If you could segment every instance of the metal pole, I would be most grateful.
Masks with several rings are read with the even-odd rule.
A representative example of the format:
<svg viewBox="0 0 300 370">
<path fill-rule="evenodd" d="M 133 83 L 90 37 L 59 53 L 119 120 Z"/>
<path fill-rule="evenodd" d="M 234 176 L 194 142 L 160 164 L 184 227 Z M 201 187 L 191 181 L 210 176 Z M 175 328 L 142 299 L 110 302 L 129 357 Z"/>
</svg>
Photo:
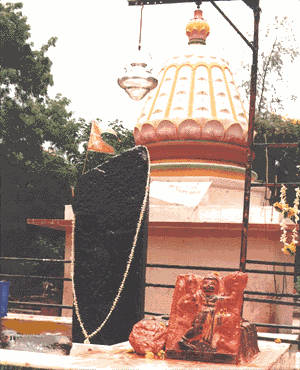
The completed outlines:
<svg viewBox="0 0 300 370">
<path fill-rule="evenodd" d="M 254 10 L 253 8 L 254 18 L 254 27 L 253 48 L 253 52 L 251 72 L 250 99 L 249 114 L 248 131 L 247 154 L 247 160 L 245 172 L 244 197 L 243 216 L 243 220 L 241 240 L 240 261 L 240 271 L 245 272 L 246 267 L 247 245 L 248 228 L 249 214 L 250 198 L 251 180 L 251 171 L 253 156 L 253 135 L 254 131 L 255 109 L 256 95 L 257 73 L 258 49 L 258 36 L 260 13 L 259 2 Z"/>
<path fill-rule="evenodd" d="M 297 281 L 297 277 L 300 277 L 300 246 L 299 241 L 297 244 L 295 256 L 294 278 L 294 287 Z M 298 319 L 299 317 L 300 309 L 298 308 L 294 308 L 293 314 L 293 318 L 294 318 Z M 294 303 L 296 303 L 300 302 L 300 299 L 295 295 L 294 299 Z M 298 352 L 300 349 L 300 343 L 298 343 Z M 298 233 L 299 231 L 299 227 L 300 223 L 298 220 Z M 297 292 L 298 294 L 300 293 L 298 292 Z"/>
<path fill-rule="evenodd" d="M 233 28 L 246 43 L 254 52 L 254 45 L 250 42 L 247 39 L 242 33 L 233 23 L 225 14 L 217 5 L 214 0 L 209 0 L 211 3 L 219 12 L 224 18 Z"/>
</svg>

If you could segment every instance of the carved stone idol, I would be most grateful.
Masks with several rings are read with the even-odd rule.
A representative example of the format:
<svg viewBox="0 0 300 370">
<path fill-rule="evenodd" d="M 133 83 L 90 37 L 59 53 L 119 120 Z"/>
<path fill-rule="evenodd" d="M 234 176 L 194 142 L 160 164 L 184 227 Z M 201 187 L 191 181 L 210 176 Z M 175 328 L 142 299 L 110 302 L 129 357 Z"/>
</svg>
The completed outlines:
<svg viewBox="0 0 300 370">
<path fill-rule="evenodd" d="M 192 274 L 178 276 L 173 297 L 166 344 L 166 356 L 170 358 L 216 362 L 235 363 L 248 360 L 258 352 L 256 331 L 255 327 L 242 319 L 241 313 L 243 298 L 243 292 L 247 283 L 247 275 L 241 272 L 234 272 L 222 278 L 215 274 L 211 274 L 204 277 Z"/>
</svg>

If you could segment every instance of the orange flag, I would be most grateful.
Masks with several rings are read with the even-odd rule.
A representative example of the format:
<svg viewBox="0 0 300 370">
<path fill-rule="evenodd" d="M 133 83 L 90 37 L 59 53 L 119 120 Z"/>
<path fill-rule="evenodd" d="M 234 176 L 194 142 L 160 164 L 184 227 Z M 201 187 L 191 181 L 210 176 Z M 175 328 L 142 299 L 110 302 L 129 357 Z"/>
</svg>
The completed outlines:
<svg viewBox="0 0 300 370">
<path fill-rule="evenodd" d="M 104 152 L 102 153 L 114 154 L 115 152 L 114 148 L 108 144 L 104 141 L 103 140 L 101 136 L 104 133 L 109 133 L 113 134 L 117 136 L 116 132 L 112 129 L 108 127 L 100 127 L 98 123 L 96 121 L 92 121 L 92 125 L 87 149 L 89 151 Z"/>
</svg>

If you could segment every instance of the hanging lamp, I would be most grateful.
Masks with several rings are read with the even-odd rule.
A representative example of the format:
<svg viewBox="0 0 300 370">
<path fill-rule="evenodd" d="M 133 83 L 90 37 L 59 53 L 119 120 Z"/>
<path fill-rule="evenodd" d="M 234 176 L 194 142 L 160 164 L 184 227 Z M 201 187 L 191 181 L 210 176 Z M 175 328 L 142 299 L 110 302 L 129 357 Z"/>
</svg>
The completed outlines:
<svg viewBox="0 0 300 370">
<path fill-rule="evenodd" d="M 145 57 L 141 51 L 141 37 L 142 25 L 143 5 L 141 6 L 140 21 L 139 39 L 138 50 L 138 54 L 135 58 L 129 65 L 124 68 L 124 75 L 118 79 L 118 83 L 120 87 L 124 89 L 130 98 L 136 101 L 143 99 L 146 95 L 146 94 L 157 86 L 158 80 L 151 75 L 152 69 L 148 65 Z"/>
</svg>

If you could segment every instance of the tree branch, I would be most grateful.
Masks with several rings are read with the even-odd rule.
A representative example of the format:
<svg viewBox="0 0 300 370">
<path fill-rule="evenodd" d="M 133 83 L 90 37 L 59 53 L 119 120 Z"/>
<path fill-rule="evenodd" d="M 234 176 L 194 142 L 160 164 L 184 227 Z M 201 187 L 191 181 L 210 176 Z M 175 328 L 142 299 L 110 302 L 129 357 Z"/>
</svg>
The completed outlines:
<svg viewBox="0 0 300 370">
<path fill-rule="evenodd" d="M 272 55 L 274 51 L 277 41 L 277 36 L 272 46 L 272 48 L 266 63 L 263 70 L 263 74 L 262 81 L 260 97 L 258 107 L 258 113 L 260 113 L 262 108 L 264 92 L 265 91 L 266 79 L 267 75 L 269 71 L 269 67 L 271 60 Z"/>
</svg>

